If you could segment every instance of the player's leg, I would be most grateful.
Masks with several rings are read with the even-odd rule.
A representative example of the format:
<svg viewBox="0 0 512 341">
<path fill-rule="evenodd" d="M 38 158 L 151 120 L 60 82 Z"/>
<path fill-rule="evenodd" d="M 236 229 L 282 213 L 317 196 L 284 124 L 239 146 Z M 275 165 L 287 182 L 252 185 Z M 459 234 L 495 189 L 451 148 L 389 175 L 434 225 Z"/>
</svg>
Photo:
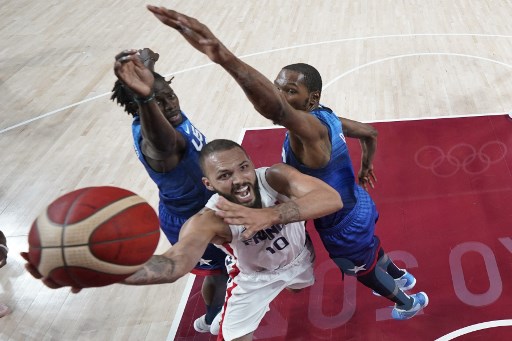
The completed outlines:
<svg viewBox="0 0 512 341">
<path fill-rule="evenodd" d="M 203 282 L 202 291 L 204 300 L 208 307 L 212 307 L 208 311 L 206 315 L 206 321 L 209 325 L 213 319 L 221 309 L 224 302 L 226 290 L 227 276 L 226 274 L 221 274 L 215 275 L 206 276 Z"/>
<path fill-rule="evenodd" d="M 226 254 L 221 250 L 213 245 L 209 244 L 202 257 L 192 272 L 197 275 L 205 276 L 203 283 L 201 292 L 206 306 L 206 314 L 198 318 L 194 323 L 194 329 L 199 332 L 209 332 L 215 335 L 219 334 L 217 325 L 213 326 L 212 322 L 220 312 L 224 303 L 226 292 L 226 287 L 228 278 L 225 263 Z"/>
<path fill-rule="evenodd" d="M 0 231 L 0 268 L 4 266 L 7 262 L 7 258 L 8 250 L 7 245 L 6 238 L 2 231 Z"/>
<path fill-rule="evenodd" d="M 414 316 L 426 306 L 428 305 L 428 297 L 424 292 L 408 295 L 400 288 L 397 281 L 386 271 L 387 267 L 383 265 L 387 263 L 389 258 L 381 248 L 379 248 L 377 265 L 380 261 L 381 266 L 375 266 L 369 271 L 365 272 L 357 277 L 358 281 L 370 288 L 378 294 L 387 298 L 395 303 L 395 306 L 392 312 L 392 317 L 399 320 L 409 319 Z"/>
<path fill-rule="evenodd" d="M 2 231 L 0 231 L 0 268 L 4 266 L 6 263 L 7 256 L 8 250 L 6 240 L 6 238 Z M 10 310 L 8 306 L 2 303 L 0 303 L 0 318 L 5 316 L 9 314 Z"/>
<path fill-rule="evenodd" d="M 397 285 L 401 290 L 406 291 L 411 289 L 415 286 L 416 282 L 415 277 L 406 270 L 398 268 L 385 252 L 381 249 L 377 263 L 378 268 L 379 267 L 389 274 L 395 281 Z"/>
<path fill-rule="evenodd" d="M 253 336 L 254 332 L 250 332 L 252 333 L 249 333 L 241 337 L 233 339 L 233 341 L 251 341 L 253 340 Z"/>
</svg>

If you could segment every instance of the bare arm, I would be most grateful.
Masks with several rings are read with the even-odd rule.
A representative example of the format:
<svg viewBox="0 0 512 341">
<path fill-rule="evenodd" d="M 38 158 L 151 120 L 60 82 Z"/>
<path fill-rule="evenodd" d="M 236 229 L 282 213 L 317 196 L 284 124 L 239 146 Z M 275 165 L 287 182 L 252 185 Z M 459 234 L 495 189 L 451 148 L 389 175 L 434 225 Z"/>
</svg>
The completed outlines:
<svg viewBox="0 0 512 341">
<path fill-rule="evenodd" d="M 242 88 L 248 98 L 260 114 L 276 123 L 284 126 L 299 137 L 303 144 L 317 143 L 321 139 L 327 137 L 327 130 L 318 120 L 302 111 L 294 109 L 279 92 L 271 81 L 259 72 L 238 58 L 222 44 L 205 25 L 194 19 L 178 12 L 161 7 L 148 6 L 148 8 L 162 23 L 175 29 L 195 48 L 208 56 L 211 60 L 224 68 Z"/>
<path fill-rule="evenodd" d="M 318 218 L 329 214 L 341 209 L 343 205 L 341 198 L 338 192 L 324 182 L 316 178 L 304 174 L 292 167 L 285 164 L 276 164 L 268 169 L 266 175 L 267 180 L 270 186 L 278 192 L 292 199 L 293 200 L 273 207 L 279 214 L 279 222 L 282 223 L 294 221 L 308 220 Z"/>
<path fill-rule="evenodd" d="M 208 243 L 217 237 L 222 239 L 229 240 L 228 230 L 226 224 L 220 219 L 214 215 L 213 211 L 209 210 L 204 210 L 191 218 L 185 223 L 180 232 L 179 241 L 163 254 L 154 256 L 139 270 L 134 274 L 123 281 L 124 284 L 135 285 L 170 283 L 174 282 L 192 270 L 200 259 L 206 249 Z"/>
<path fill-rule="evenodd" d="M 246 229 L 243 236 L 248 238 L 258 231 L 275 224 L 281 224 L 318 218 L 334 212 L 342 208 L 343 204 L 339 194 L 331 187 L 324 182 L 320 180 L 301 173 L 292 167 L 282 164 L 278 164 L 271 167 L 267 170 L 266 177 L 269 185 L 279 193 L 287 196 L 293 200 L 272 207 L 260 209 L 253 209 L 241 206 L 221 199 L 217 205 L 220 210 L 215 213 L 224 219 L 224 221 L 230 224 L 244 225 Z"/>
<path fill-rule="evenodd" d="M 361 166 L 358 176 L 360 184 L 367 190 L 369 184 L 374 189 L 374 184 L 377 180 L 373 168 L 373 161 L 376 150 L 378 131 L 371 125 L 348 119 L 339 117 L 343 127 L 343 132 L 345 136 L 359 139 L 362 151 Z"/>
<path fill-rule="evenodd" d="M 115 74 L 134 95 L 139 108 L 138 112 L 140 117 L 143 140 L 141 145 L 142 151 L 151 167 L 157 171 L 165 171 L 173 168 L 179 160 L 182 151 L 185 147 L 185 142 L 183 138 L 172 126 L 162 113 L 157 103 L 153 89 L 154 85 L 154 77 L 151 71 L 145 66 L 141 60 L 137 50 L 128 50 L 122 52 L 116 56 L 116 61 L 114 67 Z"/>
</svg>

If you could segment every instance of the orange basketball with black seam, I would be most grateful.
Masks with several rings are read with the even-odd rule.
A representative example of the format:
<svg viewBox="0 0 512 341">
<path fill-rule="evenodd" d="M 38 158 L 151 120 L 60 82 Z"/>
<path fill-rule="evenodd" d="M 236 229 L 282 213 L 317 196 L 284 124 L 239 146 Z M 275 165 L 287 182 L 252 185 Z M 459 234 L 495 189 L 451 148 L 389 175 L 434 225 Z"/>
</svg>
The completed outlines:
<svg viewBox="0 0 512 341">
<path fill-rule="evenodd" d="M 82 188 L 61 196 L 49 205 L 46 209 L 34 222 L 29 233 L 29 260 L 43 276 L 51 279 L 61 285 L 83 288 L 103 286 L 119 282 L 128 277 L 140 268 L 153 254 L 156 249 L 160 237 L 159 220 L 154 210 L 143 198 L 125 189 L 108 186 Z"/>
</svg>

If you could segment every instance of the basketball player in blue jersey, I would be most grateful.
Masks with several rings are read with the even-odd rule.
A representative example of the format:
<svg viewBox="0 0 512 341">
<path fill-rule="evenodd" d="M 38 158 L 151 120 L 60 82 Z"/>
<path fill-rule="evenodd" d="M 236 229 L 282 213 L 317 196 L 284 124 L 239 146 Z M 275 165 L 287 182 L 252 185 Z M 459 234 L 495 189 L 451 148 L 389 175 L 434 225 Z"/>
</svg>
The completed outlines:
<svg viewBox="0 0 512 341">
<path fill-rule="evenodd" d="M 199 154 L 206 141 L 205 137 L 190 121 L 180 108 L 179 101 L 169 82 L 153 71 L 154 64 L 158 59 L 159 55 L 147 48 L 139 51 L 125 51 L 116 56 L 115 72 L 119 79 L 114 86 L 112 100 L 117 100 L 134 119 L 132 126 L 133 137 L 136 154 L 148 173 L 159 189 L 159 218 L 162 230 L 171 244 L 178 242 L 179 231 L 186 220 L 203 208 L 213 193 L 201 185 L 202 174 L 198 161 Z M 224 265 L 226 254 L 210 244 L 192 273 L 205 276 L 202 289 L 202 293 L 207 309 L 206 314 L 197 319 L 193 325 L 197 332 L 209 332 L 211 323 L 220 310 L 224 301 L 227 278 Z M 130 57 L 136 57 L 131 60 L 120 60 Z M 139 76 L 147 82 L 140 82 Z"/>
<path fill-rule="evenodd" d="M 337 117 L 330 109 L 319 104 L 322 85 L 321 77 L 317 70 L 306 64 L 296 64 L 283 67 L 273 84 L 259 72 L 239 59 L 218 40 L 207 27 L 195 19 L 162 7 L 147 6 L 149 10 L 163 23 L 177 30 L 191 45 L 221 66 L 236 80 L 259 113 L 288 130 L 283 147 L 283 161 L 295 167 L 304 173 L 321 179 L 336 189 L 341 196 L 344 204 L 343 209 L 315 221 L 315 226 L 330 256 L 345 275 L 357 276 L 357 280 L 377 293 L 396 303 L 392 313 L 393 318 L 401 320 L 411 318 L 428 304 L 428 296 L 422 292 L 409 296 L 404 291 L 412 288 L 417 280 L 409 273 L 397 267 L 387 256 L 374 232 L 378 214 L 374 203 L 365 189 L 374 185 L 375 178 L 372 162 L 376 146 L 377 131 L 369 125 Z M 355 183 L 355 177 L 344 136 L 360 139 L 362 149 L 362 166 L 358 175 L 360 186 Z M 261 227 L 253 226 L 250 217 L 238 217 L 240 223 L 247 227 L 247 234 L 256 232 Z"/>
</svg>

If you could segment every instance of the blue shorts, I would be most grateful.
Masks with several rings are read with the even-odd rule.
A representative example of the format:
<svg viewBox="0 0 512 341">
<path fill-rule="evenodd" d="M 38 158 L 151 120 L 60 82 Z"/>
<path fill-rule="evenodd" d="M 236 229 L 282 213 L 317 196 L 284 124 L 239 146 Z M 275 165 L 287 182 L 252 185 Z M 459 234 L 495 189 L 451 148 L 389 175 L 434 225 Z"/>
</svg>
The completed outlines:
<svg viewBox="0 0 512 341">
<path fill-rule="evenodd" d="M 362 275 L 372 270 L 375 265 L 380 247 L 380 241 L 375 235 L 375 225 L 379 216 L 375 205 L 373 201 L 367 193 L 356 191 L 357 202 L 353 209 L 336 225 L 328 228 L 318 230 L 321 239 L 332 260 L 341 268 L 340 263 L 349 263 L 360 268 L 360 270 L 353 273 L 342 270 L 349 275 Z"/>
<path fill-rule="evenodd" d="M 226 253 L 212 244 L 208 244 L 207 248 L 197 266 L 190 272 L 198 275 L 206 276 L 226 273 L 225 263 Z M 169 212 L 161 203 L 159 206 L 159 217 L 161 230 L 162 230 L 171 244 L 173 245 L 178 241 L 180 229 L 188 219 L 177 216 Z"/>
</svg>

